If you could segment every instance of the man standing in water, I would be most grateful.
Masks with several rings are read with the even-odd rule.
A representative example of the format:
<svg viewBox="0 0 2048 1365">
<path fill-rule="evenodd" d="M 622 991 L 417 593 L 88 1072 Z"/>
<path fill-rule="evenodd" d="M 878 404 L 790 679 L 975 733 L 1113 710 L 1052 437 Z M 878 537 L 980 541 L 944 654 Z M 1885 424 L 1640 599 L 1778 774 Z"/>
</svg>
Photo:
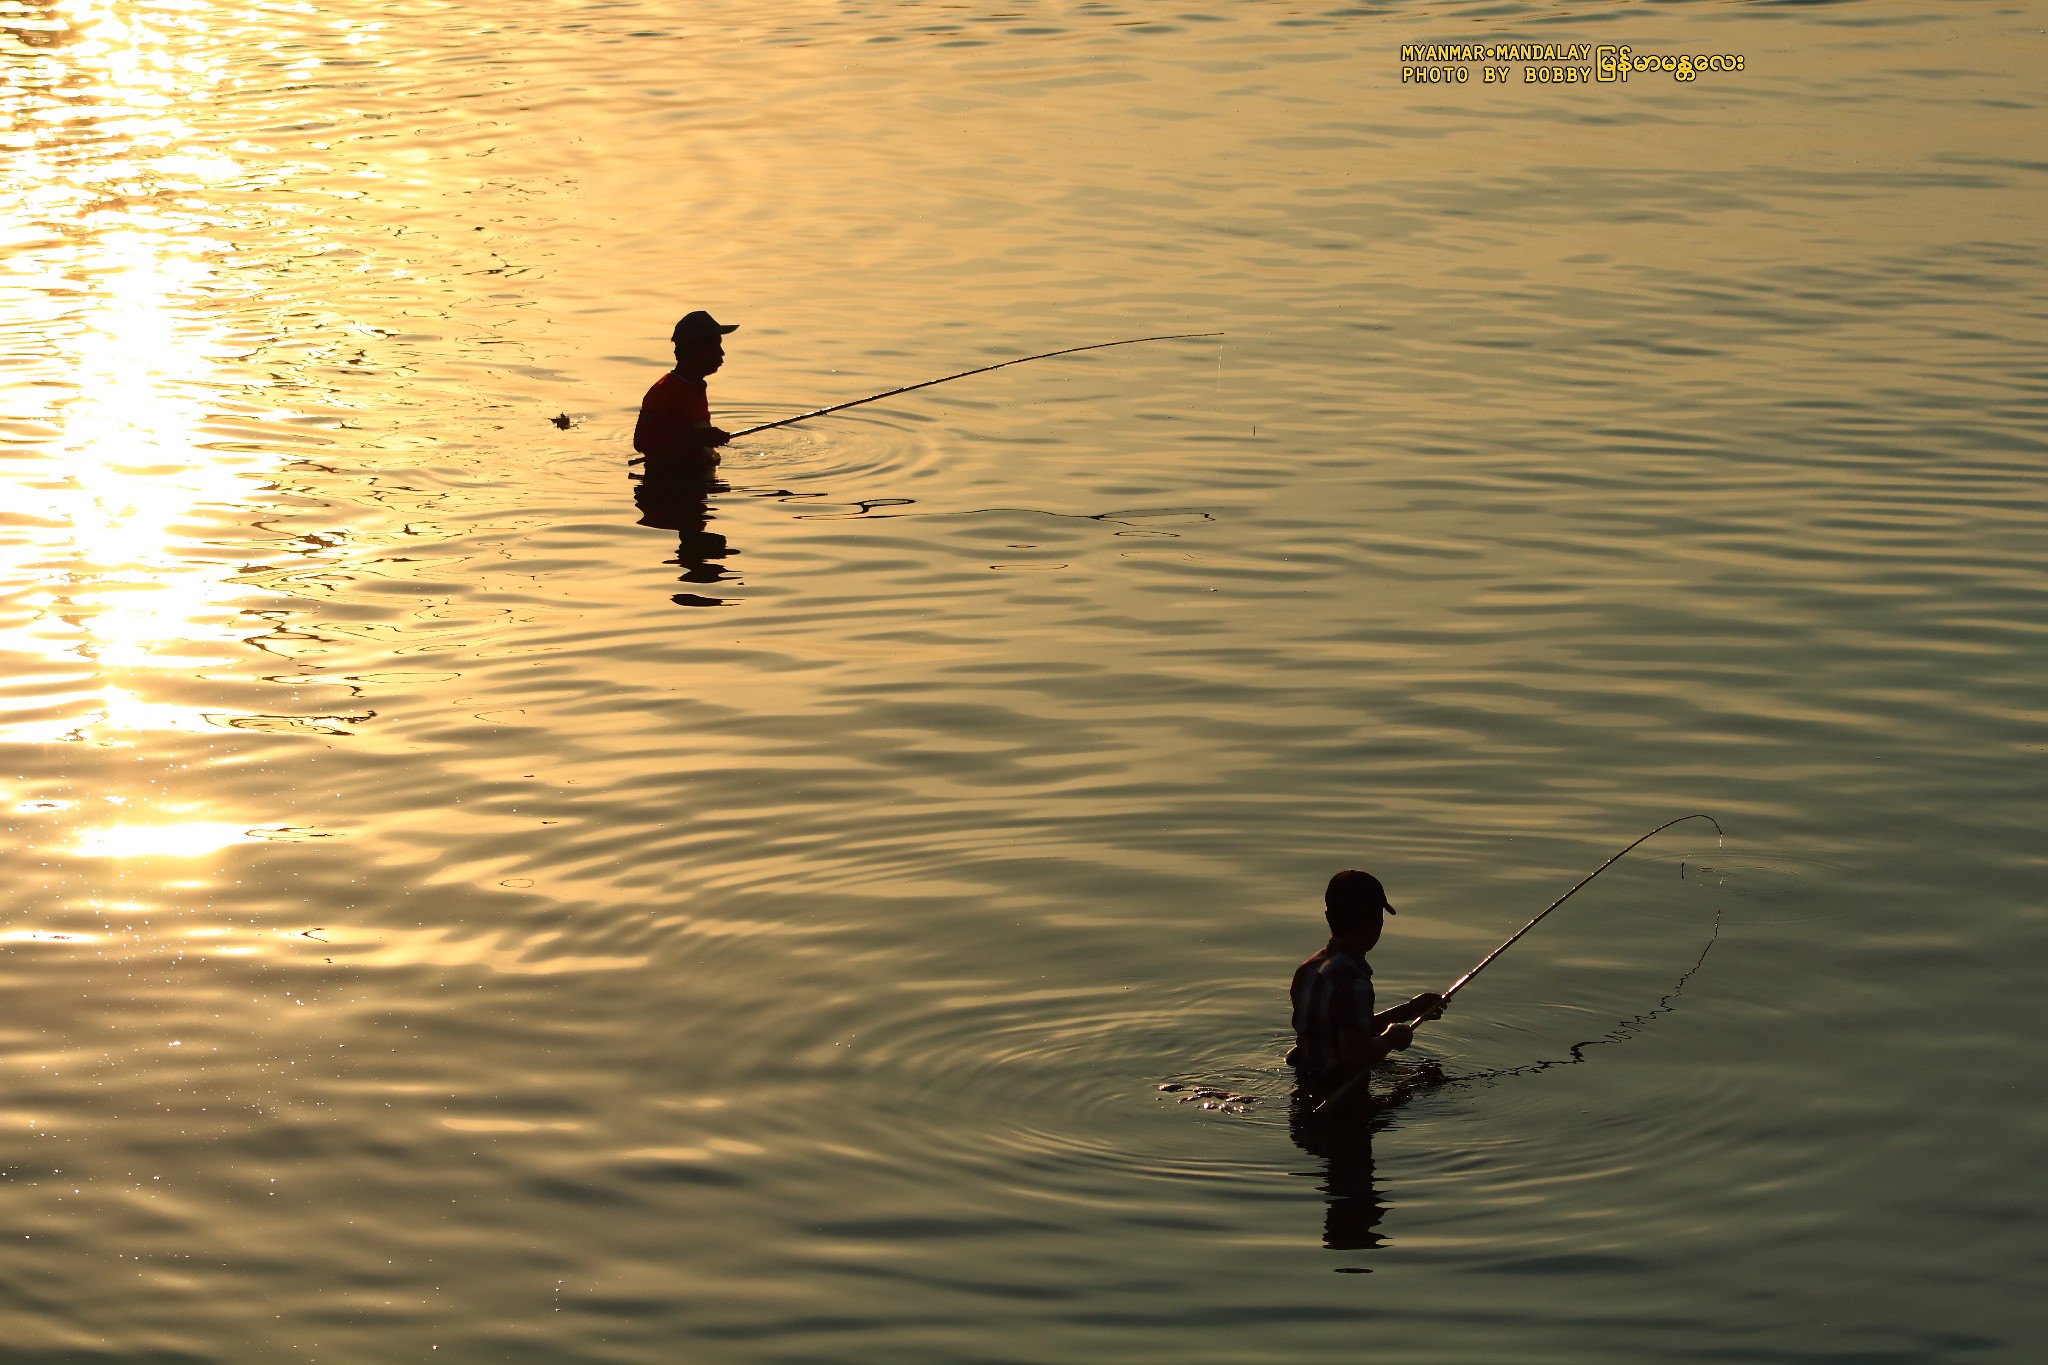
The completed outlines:
<svg viewBox="0 0 2048 1365">
<path fill-rule="evenodd" d="M 1337 872 L 1325 890 L 1326 918 L 1332 935 L 1326 947 L 1297 968 L 1290 989 L 1296 1045 L 1288 1056 L 1300 1076 L 1289 1114 L 1290 1135 L 1303 1150 L 1326 1160 L 1324 1244 L 1333 1251 L 1376 1248 L 1384 1240 L 1377 1230 L 1388 1209 L 1376 1186 L 1372 1140 L 1375 1130 L 1387 1124 L 1392 1110 L 1418 1089 L 1442 1079 L 1430 1066 L 1402 1079 L 1387 1096 L 1372 1097 L 1363 1084 L 1373 1064 L 1412 1043 L 1414 1022 L 1437 1015 L 1445 1002 L 1435 993 L 1424 993 L 1401 1005 L 1376 1013 L 1371 969 L 1365 958 L 1381 936 L 1384 914 L 1394 913 L 1377 878 L 1359 870 Z"/>
<path fill-rule="evenodd" d="M 707 311 L 693 311 L 676 324 L 672 334 L 676 360 L 674 369 L 657 380 L 645 395 L 634 433 L 634 447 L 645 459 L 644 471 L 635 478 L 633 492 L 643 525 L 673 530 L 678 534 L 677 562 L 685 582 L 695 585 L 720 583 L 732 577 L 723 561 L 733 553 L 724 536 L 708 527 L 715 516 L 709 497 L 725 489 L 714 473 L 720 460 L 715 448 L 728 442 L 730 434 L 710 423 L 706 378 L 723 366 L 723 337 L 738 328 L 718 323 Z M 692 591 L 674 594 L 670 600 L 681 606 L 719 606 L 726 600 Z"/>
<path fill-rule="evenodd" d="M 1393 1052 L 1406 1049 L 1413 1041 L 1413 1023 L 1440 1015 L 1444 998 L 1429 991 L 1376 1014 L 1372 972 L 1365 958 L 1381 937 L 1385 914 L 1395 913 L 1378 878 L 1359 870 L 1345 870 L 1334 875 L 1325 890 L 1326 920 L 1332 935 L 1325 947 L 1298 967 L 1289 986 L 1296 1043 L 1287 1058 L 1300 1072 L 1305 1087 L 1324 1090 L 1345 1084 Z"/>
<path fill-rule="evenodd" d="M 676 360 L 674 370 L 658 379 L 645 395 L 634 433 L 633 447 L 652 464 L 663 460 L 688 459 L 717 464 L 714 449 L 730 440 L 728 433 L 710 423 L 706 378 L 723 366 L 723 336 L 737 330 L 737 325 L 720 325 L 707 311 L 691 311 L 675 325 L 672 335 Z"/>
</svg>

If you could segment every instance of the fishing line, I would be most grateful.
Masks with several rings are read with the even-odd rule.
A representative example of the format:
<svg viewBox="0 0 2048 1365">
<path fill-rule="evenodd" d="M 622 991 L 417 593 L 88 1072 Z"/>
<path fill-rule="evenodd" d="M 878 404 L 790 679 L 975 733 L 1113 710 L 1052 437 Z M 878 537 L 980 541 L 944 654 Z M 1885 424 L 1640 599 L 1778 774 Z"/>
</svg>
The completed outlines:
<svg viewBox="0 0 2048 1365">
<path fill-rule="evenodd" d="M 1718 938 L 1725 911 L 1717 910 L 1708 941 L 1697 959 L 1650 1010 L 1621 1021 L 1606 1035 L 1574 1044 L 1569 1049 L 1569 1059 L 1548 1059 L 1513 1067 L 1481 1072 L 1456 1078 L 1460 1082 L 1476 1082 L 1538 1072 L 1557 1066 L 1585 1063 L 1584 1048 L 1623 1042 L 1639 1033 L 1653 1020 L 1676 1009 L 1675 1003 L 1689 981 L 1700 969 Z"/>
<path fill-rule="evenodd" d="M 1622 857 L 1664 830 L 1690 819 L 1706 819 L 1717 830 L 1717 844 L 1726 837 L 1717 821 L 1709 815 L 1695 813 L 1679 817 L 1661 824 L 1611 856 L 1546 907 L 1441 993 L 1446 1003 L 1540 922 Z M 1322 1114 L 1336 1104 L 1371 1073 L 1369 1066 L 1357 1072 L 1311 1112 L 1311 1117 Z"/>
</svg>

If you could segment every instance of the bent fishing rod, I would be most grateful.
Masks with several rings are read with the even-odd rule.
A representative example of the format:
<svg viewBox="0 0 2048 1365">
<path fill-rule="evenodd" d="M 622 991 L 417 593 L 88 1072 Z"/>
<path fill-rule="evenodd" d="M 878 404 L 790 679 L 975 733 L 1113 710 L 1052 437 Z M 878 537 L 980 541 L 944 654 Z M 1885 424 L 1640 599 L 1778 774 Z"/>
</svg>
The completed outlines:
<svg viewBox="0 0 2048 1365">
<path fill-rule="evenodd" d="M 1724 834 L 1714 817 L 1699 813 L 1678 817 L 1659 826 L 1622 849 L 1574 885 L 1447 988 L 1441 995 L 1446 1003 L 1475 977 L 1543 919 L 1610 866 L 1642 843 L 1678 823 L 1697 818 L 1707 820 L 1715 827 L 1718 837 Z"/>
<path fill-rule="evenodd" d="M 1634 841 L 1607 859 L 1540 912 L 1443 991 L 1440 998 L 1446 1003 L 1519 940 L 1578 891 L 1627 854 L 1662 831 L 1690 819 L 1705 819 L 1716 828 L 1717 837 L 1724 837 L 1724 832 L 1712 816 L 1701 813 L 1693 813 L 1665 822 Z M 1310 1117 L 1319 1115 L 1339 1101 L 1369 1073 L 1369 1067 L 1356 1073 L 1334 1092 L 1310 1111 Z M 1440 1017 L 1441 1007 L 1427 1017 Z"/>
<path fill-rule="evenodd" d="M 1015 365 L 1083 352 L 1129 345 L 1170 340 L 1215 337 L 1225 335 L 1218 333 L 1175 334 L 1134 338 L 1074 347 L 1018 358 L 888 390 L 865 397 L 747 428 L 730 434 L 730 440 L 798 423 L 921 389 Z"/>
</svg>

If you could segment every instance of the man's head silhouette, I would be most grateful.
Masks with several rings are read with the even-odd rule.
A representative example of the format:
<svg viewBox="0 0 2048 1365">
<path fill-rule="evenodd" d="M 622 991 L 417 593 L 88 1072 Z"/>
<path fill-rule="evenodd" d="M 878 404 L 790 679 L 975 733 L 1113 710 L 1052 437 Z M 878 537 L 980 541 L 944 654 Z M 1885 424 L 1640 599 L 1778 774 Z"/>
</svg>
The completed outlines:
<svg viewBox="0 0 2048 1365">
<path fill-rule="evenodd" d="M 737 330 L 737 325 L 721 325 L 708 312 L 697 310 L 688 314 L 677 323 L 672 333 L 677 370 L 684 375 L 701 379 L 717 371 L 722 365 L 724 356 L 722 341 L 724 336 Z"/>
</svg>

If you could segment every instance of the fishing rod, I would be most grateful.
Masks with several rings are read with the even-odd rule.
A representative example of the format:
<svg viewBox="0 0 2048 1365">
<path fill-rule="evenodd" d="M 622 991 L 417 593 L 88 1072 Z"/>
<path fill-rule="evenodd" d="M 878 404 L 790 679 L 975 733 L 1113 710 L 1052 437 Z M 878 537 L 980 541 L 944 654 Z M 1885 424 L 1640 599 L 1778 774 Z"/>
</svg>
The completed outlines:
<svg viewBox="0 0 2048 1365">
<path fill-rule="evenodd" d="M 820 417 L 894 396 L 1011 366 L 1071 354 L 1128 345 L 1169 340 L 1215 337 L 1225 334 L 1217 333 L 1175 334 L 1134 338 L 1067 348 L 1005 361 L 890 390 L 790 417 L 757 425 L 731 434 L 730 440 Z"/>
<path fill-rule="evenodd" d="M 1444 990 L 1441 997 L 1445 1004 L 1509 948 L 1577 892 L 1625 855 L 1664 830 L 1690 819 L 1705 819 L 1716 828 L 1717 837 L 1726 837 L 1717 821 L 1710 815 L 1694 813 L 1665 822 L 1634 841 L 1606 860 L 1565 892 Z M 1317 1116 L 1335 1104 L 1368 1074 L 1368 1069 L 1357 1072 L 1331 1095 L 1311 1110 L 1311 1117 Z M 1439 1017 L 1442 1011 L 1439 1007 L 1429 1018 Z"/>
<path fill-rule="evenodd" d="M 1678 817 L 1659 826 L 1622 849 L 1574 885 L 1447 988 L 1441 995 L 1446 1003 L 1482 971 L 1516 942 L 1573 895 L 1610 866 L 1642 843 L 1678 823 L 1695 818 L 1706 819 L 1715 827 L 1718 837 L 1724 837 L 1718 822 L 1708 815 L 1697 813 Z"/>
</svg>

